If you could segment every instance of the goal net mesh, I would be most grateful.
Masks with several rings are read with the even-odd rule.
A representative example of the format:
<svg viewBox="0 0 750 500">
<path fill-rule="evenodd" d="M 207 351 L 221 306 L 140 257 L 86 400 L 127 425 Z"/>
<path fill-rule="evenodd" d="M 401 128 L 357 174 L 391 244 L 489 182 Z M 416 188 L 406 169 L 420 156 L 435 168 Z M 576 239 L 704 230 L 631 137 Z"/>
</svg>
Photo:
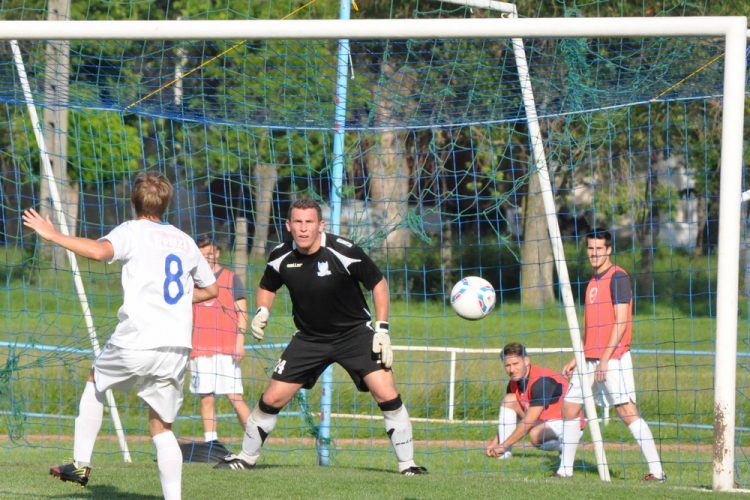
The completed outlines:
<svg viewBox="0 0 750 500">
<path fill-rule="evenodd" d="M 534 96 L 574 294 L 580 305 L 591 273 L 584 235 L 596 225 L 615 234 L 613 261 L 630 273 L 634 296 L 633 355 L 638 407 L 651 428 L 672 482 L 710 485 L 712 469 L 713 384 L 723 39 L 579 38 L 521 40 L 528 63 L 529 79 L 521 82 L 511 39 L 351 41 L 347 84 L 340 233 L 363 245 L 390 281 L 396 382 L 414 420 L 417 461 L 435 471 L 500 471 L 546 475 L 558 457 L 522 442 L 513 453 L 526 459 L 500 461 L 485 457 L 484 446 L 497 431 L 498 408 L 508 381 L 497 352 L 513 340 L 534 349 L 531 362 L 560 371 L 570 357 L 570 338 L 554 267 L 521 88 L 530 83 Z M 211 235 L 223 249 L 222 263 L 242 276 L 251 306 L 268 251 L 286 237 L 283 226 L 290 202 L 303 195 L 319 200 L 330 223 L 338 43 L 330 40 L 20 42 L 23 61 L 66 215 L 75 234 L 96 239 L 133 216 L 129 203 L 130 183 L 136 172 L 149 168 L 165 172 L 177 189 L 167 220 L 193 236 Z M 49 212 L 50 201 L 20 75 L 5 41 L 0 62 L 0 334 L 0 428 L 9 435 L 4 452 L 69 456 L 77 405 L 93 357 L 84 318 L 65 256 L 23 229 L 19 214 L 30 206 Z M 331 463 L 347 467 L 395 467 L 377 406 L 369 394 L 358 393 L 343 368 L 334 368 Z M 315 463 L 320 393 L 316 386 L 287 407 L 260 460 L 268 463 Z M 249 344 L 242 366 L 246 401 L 254 406 L 268 381 L 275 360 L 294 332 L 289 297 L 282 289 L 273 308 L 266 342 Z M 113 332 L 122 298 L 119 267 L 82 260 L 80 264 L 100 343 Z M 480 274 L 497 288 L 497 306 L 485 320 L 470 323 L 455 316 L 445 298 L 456 280 Z M 638 480 L 648 468 L 632 436 L 613 411 L 603 433 L 613 477 Z M 739 445 L 747 441 L 746 407 L 748 403 L 747 244 L 743 218 L 740 334 L 737 413 Z M 114 394 L 135 461 L 152 459 L 146 411 L 135 394 Z M 175 432 L 183 439 L 202 439 L 199 398 L 188 393 Z M 238 450 L 243 434 L 228 401 L 218 400 L 219 439 Z M 95 453 L 119 458 L 120 448 L 106 420 Z M 587 433 L 577 464 L 595 469 L 593 450 Z M 419 12 L 422 17 L 469 16 L 468 8 Z M 747 485 L 747 459 L 739 447 L 739 484 Z"/>
</svg>

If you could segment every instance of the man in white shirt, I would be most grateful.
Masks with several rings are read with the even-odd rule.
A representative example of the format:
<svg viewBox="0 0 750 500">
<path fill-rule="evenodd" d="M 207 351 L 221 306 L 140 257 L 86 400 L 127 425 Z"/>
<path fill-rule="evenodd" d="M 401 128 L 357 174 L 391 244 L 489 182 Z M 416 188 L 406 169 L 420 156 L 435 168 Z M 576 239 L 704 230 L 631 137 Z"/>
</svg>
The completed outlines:
<svg viewBox="0 0 750 500">
<path fill-rule="evenodd" d="M 124 223 L 99 240 L 63 235 L 54 228 L 49 217 L 43 218 L 33 208 L 23 212 L 24 225 L 34 230 L 43 238 L 84 257 L 110 263 L 122 261 L 123 304 L 118 312 L 119 323 L 104 349 L 95 361 L 80 401 L 79 414 L 75 422 L 74 462 L 54 467 L 49 470 L 53 477 L 85 486 L 89 479 L 91 458 L 96 438 L 102 423 L 105 393 L 109 389 L 132 390 L 137 384 L 139 398 L 149 407 L 150 431 L 157 453 L 157 461 L 165 500 L 181 500 L 182 453 L 171 428 L 183 400 L 182 390 L 191 348 L 192 318 L 192 303 L 217 298 L 218 290 L 213 273 L 192 239 L 180 230 L 163 221 L 173 193 L 172 185 L 162 173 L 140 172 L 133 181 L 131 200 L 136 216 L 135 220 Z"/>
</svg>

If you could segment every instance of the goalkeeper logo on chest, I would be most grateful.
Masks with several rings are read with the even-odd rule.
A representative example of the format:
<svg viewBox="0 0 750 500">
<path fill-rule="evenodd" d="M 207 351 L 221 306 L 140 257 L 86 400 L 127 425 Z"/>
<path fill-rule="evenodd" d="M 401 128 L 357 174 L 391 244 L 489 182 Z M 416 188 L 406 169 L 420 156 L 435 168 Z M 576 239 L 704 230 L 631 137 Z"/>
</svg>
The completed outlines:
<svg viewBox="0 0 750 500">
<path fill-rule="evenodd" d="M 391 367 L 393 359 L 389 333 L 389 294 L 387 282 L 378 268 L 365 252 L 350 240 L 325 232 L 320 206 L 312 200 L 302 198 L 291 205 L 286 226 L 293 240 L 277 246 L 272 252 L 257 291 L 257 309 L 251 325 L 252 335 L 262 341 L 276 293 L 282 286 L 286 286 L 292 302 L 293 319 L 297 330 L 275 366 L 269 385 L 248 419 L 241 454 L 228 456 L 217 468 L 247 469 L 253 467 L 258 459 L 263 442 L 274 429 L 279 412 L 301 388 L 310 389 L 329 365 L 336 362 L 345 369 L 359 390 L 371 393 L 384 415 L 386 432 L 394 448 L 400 472 L 405 475 L 425 475 L 428 470 L 414 463 L 412 429 L 408 413 L 396 388 Z M 373 319 L 361 287 L 372 292 L 375 314 Z"/>
</svg>

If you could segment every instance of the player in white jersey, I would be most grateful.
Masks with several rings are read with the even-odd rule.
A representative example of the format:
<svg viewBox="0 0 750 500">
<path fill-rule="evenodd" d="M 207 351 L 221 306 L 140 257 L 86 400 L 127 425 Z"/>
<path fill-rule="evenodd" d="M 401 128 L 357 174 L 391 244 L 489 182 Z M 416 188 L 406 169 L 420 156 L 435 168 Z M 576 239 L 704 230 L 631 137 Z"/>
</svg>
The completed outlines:
<svg viewBox="0 0 750 500">
<path fill-rule="evenodd" d="M 23 212 L 24 225 L 36 231 L 43 239 L 51 241 L 81 256 L 110 263 L 120 261 L 122 265 L 123 304 L 118 313 L 118 325 L 104 349 L 95 361 L 80 401 L 79 414 L 75 422 L 74 462 L 54 467 L 49 470 L 53 477 L 85 486 L 89 479 L 91 458 L 96 438 L 102 423 L 105 393 L 109 389 L 132 390 L 137 384 L 139 398 L 149 406 L 150 430 L 157 453 L 157 461 L 165 500 L 181 500 L 182 453 L 171 428 L 182 402 L 182 390 L 191 347 L 192 323 L 192 304 L 218 297 L 214 274 L 191 237 L 162 220 L 174 191 L 164 174 L 141 171 L 134 180 L 131 199 L 137 219 L 122 224 L 99 240 L 64 235 L 55 230 L 49 217 L 43 218 L 33 209 Z"/>
</svg>

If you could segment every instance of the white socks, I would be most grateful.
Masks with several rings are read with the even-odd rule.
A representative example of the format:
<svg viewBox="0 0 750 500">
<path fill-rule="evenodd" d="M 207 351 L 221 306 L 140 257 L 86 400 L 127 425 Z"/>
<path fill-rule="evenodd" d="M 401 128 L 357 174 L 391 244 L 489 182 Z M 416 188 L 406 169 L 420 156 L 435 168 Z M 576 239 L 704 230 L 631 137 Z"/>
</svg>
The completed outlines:
<svg viewBox="0 0 750 500">
<path fill-rule="evenodd" d="M 512 410 L 501 404 L 499 413 L 498 436 L 498 444 L 502 445 L 510 434 L 514 431 L 518 424 L 518 415 Z M 507 448 L 504 454 L 500 458 L 510 458 L 512 455 L 509 448 Z"/>
<path fill-rule="evenodd" d="M 87 382 L 81 397 L 79 408 L 79 414 L 75 421 L 75 427 L 74 450 L 73 457 L 78 467 L 86 466 L 90 466 L 92 454 L 97 436 L 102 424 L 105 394 L 97 391 L 93 382 Z"/>
<path fill-rule="evenodd" d="M 579 419 L 573 420 L 564 420 L 563 425 L 561 462 L 558 470 L 558 474 L 568 477 L 573 476 L 573 468 L 577 449 L 582 433 L 580 427 L 581 423 Z"/>
<path fill-rule="evenodd" d="M 217 441 L 218 439 L 218 434 L 215 430 L 214 432 L 204 432 L 204 438 L 205 442 Z"/>
<path fill-rule="evenodd" d="M 648 464 L 650 473 L 659 478 L 663 478 L 664 474 L 662 466 L 651 431 L 645 421 L 641 417 L 628 426 L 633 436 L 637 441 Z M 563 426 L 563 438 L 561 464 L 558 473 L 565 476 L 572 476 L 576 450 L 580 439 L 580 420 L 565 420 Z"/>
<path fill-rule="evenodd" d="M 162 488 L 165 500 L 181 500 L 181 483 L 183 456 L 173 432 L 167 431 L 152 437 L 152 440 L 156 448 L 157 456 L 157 461 Z"/>
<path fill-rule="evenodd" d="M 414 461 L 413 438 L 413 431 L 408 412 L 405 406 L 402 404 L 397 409 L 390 411 L 383 410 L 385 428 L 394 450 L 398 463 L 398 467 L 400 472 L 416 465 Z"/>
<path fill-rule="evenodd" d="M 238 456 L 250 465 L 254 465 L 257 461 L 259 457 L 261 448 L 265 440 L 275 427 L 277 421 L 279 409 L 274 409 L 277 413 L 268 413 L 260 409 L 261 404 L 268 409 L 272 409 L 263 403 L 262 398 L 252 411 L 247 421 L 243 440 L 242 449 Z"/>
<path fill-rule="evenodd" d="M 628 426 L 629 429 L 639 445 L 648 464 L 650 473 L 659 478 L 663 478 L 664 474 L 662 466 L 651 431 L 646 422 L 641 417 Z"/>
</svg>

